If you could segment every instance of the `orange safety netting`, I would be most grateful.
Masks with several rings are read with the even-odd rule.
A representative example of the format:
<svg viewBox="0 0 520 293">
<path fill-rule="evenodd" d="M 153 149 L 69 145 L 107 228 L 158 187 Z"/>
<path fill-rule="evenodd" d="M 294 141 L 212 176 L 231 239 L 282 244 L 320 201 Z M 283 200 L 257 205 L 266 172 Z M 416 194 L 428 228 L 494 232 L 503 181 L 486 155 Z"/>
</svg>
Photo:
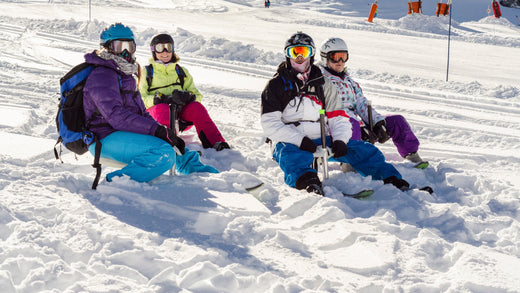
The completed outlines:
<svg viewBox="0 0 520 293">
<path fill-rule="evenodd" d="M 436 14 L 437 16 L 442 15 L 448 15 L 449 13 L 450 5 L 446 3 L 437 3 L 437 7 Z"/>
<path fill-rule="evenodd" d="M 408 14 L 417 13 L 422 13 L 422 1 L 413 1 L 415 2 L 410 1 L 408 4 L 408 9 L 409 7 Z"/>
</svg>

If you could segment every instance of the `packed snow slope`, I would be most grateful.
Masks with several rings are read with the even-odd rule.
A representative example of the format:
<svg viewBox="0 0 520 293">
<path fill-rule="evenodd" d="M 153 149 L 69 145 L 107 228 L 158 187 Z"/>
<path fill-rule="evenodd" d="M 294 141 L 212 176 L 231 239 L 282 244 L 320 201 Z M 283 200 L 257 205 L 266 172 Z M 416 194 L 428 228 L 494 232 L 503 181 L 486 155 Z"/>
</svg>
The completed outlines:
<svg viewBox="0 0 520 293">
<path fill-rule="evenodd" d="M 490 1 L 455 1 L 451 30 L 448 17 L 434 17 L 434 1 L 424 1 L 424 15 L 406 15 L 406 1 L 398 6 L 382 0 L 378 17 L 371 24 L 365 21 L 371 1 L 271 1 L 271 8 L 263 9 L 263 1 L 182 0 L 128 1 L 93 0 L 90 21 L 87 0 L 10 0 L 0 3 L 0 255 L 0 292 L 405 292 L 520 292 L 520 86 L 520 30 L 513 18 L 491 18 L 485 11 Z M 63 149 L 63 164 L 54 158 L 53 148 L 57 137 L 55 124 L 60 78 L 86 54 L 97 48 L 100 30 L 117 21 L 130 26 L 136 34 L 138 62 L 146 66 L 149 57 L 148 44 L 153 35 L 166 31 L 174 35 L 176 50 L 204 96 L 203 103 L 233 149 L 220 152 L 202 149 L 193 130 L 182 134 L 191 149 L 202 151 L 202 160 L 220 169 L 221 174 L 164 175 L 149 183 L 137 183 L 125 178 L 101 183 L 96 191 L 89 189 L 95 174 L 90 154 L 77 157 Z M 416 191 L 403 192 L 354 173 L 342 173 L 338 164 L 329 163 L 330 178 L 324 181 L 326 197 L 319 197 L 286 187 L 279 166 L 273 162 L 260 125 L 260 93 L 283 57 L 281 50 L 286 39 L 299 29 L 313 36 L 317 45 L 332 35 L 344 38 L 349 43 L 349 71 L 380 113 L 404 115 L 421 141 L 420 154 L 431 163 L 427 170 L 417 170 L 399 156 L 391 142 L 376 144 L 409 182 L 417 186 L 430 185 L 436 193 Z M 367 201 L 342 197 L 342 191 L 351 192 L 370 187 L 376 191 Z M 244 189 L 261 179 L 266 187 L 256 193 L 256 198 Z M 104 166 L 104 174 L 114 169 Z"/>
</svg>

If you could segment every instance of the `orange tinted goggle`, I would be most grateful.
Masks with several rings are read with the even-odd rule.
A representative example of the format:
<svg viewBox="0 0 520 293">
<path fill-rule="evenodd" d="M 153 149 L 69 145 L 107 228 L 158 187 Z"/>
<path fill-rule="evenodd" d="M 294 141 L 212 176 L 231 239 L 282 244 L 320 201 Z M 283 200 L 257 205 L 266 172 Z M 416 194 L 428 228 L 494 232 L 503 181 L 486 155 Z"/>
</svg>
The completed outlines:
<svg viewBox="0 0 520 293">
<path fill-rule="evenodd" d="M 308 58 L 314 55 L 314 51 L 312 47 L 307 45 L 295 45 L 287 48 L 285 54 L 286 52 L 286 57 L 293 59 L 295 59 L 299 56 L 301 56 L 304 58 Z"/>
<path fill-rule="evenodd" d="M 345 62 L 348 60 L 348 52 L 344 51 L 340 52 L 333 52 L 328 54 L 328 58 L 332 63 Z"/>
</svg>

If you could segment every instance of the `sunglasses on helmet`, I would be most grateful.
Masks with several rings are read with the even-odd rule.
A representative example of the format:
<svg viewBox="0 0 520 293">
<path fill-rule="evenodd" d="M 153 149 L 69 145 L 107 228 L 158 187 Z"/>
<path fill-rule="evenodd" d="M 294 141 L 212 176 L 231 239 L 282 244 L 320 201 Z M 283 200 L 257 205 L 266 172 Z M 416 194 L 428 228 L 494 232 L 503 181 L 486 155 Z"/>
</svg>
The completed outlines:
<svg viewBox="0 0 520 293">
<path fill-rule="evenodd" d="M 109 43 L 109 50 L 114 53 L 117 54 L 122 54 L 126 49 L 128 53 L 134 54 L 136 50 L 136 45 L 134 41 L 132 40 L 114 40 Z"/>
<path fill-rule="evenodd" d="M 344 51 L 339 51 L 341 52 L 333 52 L 329 53 L 327 57 L 330 62 L 332 63 L 347 62 L 349 55 L 348 57 L 348 52 Z"/>
<path fill-rule="evenodd" d="M 307 45 L 295 45 L 287 48 L 285 52 L 286 57 L 293 59 L 295 59 L 299 56 L 301 56 L 306 59 L 307 58 L 311 57 L 314 55 L 314 51 L 312 47 Z"/>
<path fill-rule="evenodd" d="M 151 50 L 152 52 L 161 53 L 165 51 L 166 51 L 169 53 L 173 52 L 174 50 L 174 44 L 170 43 L 159 43 L 151 47 Z"/>
</svg>

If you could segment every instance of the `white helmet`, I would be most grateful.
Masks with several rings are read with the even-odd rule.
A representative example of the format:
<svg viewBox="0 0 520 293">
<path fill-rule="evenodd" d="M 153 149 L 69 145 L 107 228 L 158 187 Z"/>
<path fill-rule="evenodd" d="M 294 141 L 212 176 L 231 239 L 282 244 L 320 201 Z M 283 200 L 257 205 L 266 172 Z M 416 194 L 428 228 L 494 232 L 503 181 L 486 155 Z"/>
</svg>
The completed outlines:
<svg viewBox="0 0 520 293">
<path fill-rule="evenodd" d="M 331 52 L 340 51 L 344 51 L 348 52 L 348 47 L 344 40 L 340 38 L 333 37 L 328 39 L 323 42 L 320 48 L 320 54 L 322 63 L 325 65 L 327 64 L 327 55 Z"/>
</svg>

